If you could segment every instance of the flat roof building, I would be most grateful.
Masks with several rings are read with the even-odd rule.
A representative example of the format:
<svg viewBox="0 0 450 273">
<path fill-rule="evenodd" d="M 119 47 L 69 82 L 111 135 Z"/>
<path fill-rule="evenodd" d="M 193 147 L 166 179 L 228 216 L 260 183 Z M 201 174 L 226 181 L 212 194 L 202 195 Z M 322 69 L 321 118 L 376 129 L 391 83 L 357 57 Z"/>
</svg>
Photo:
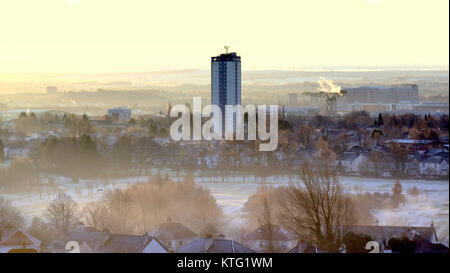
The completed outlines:
<svg viewBox="0 0 450 273">
<path fill-rule="evenodd" d="M 419 102 L 418 91 L 418 84 L 397 84 L 399 85 L 383 86 L 362 86 L 354 88 L 343 88 L 348 91 L 343 98 L 345 104 L 361 103 L 362 104 L 377 104 L 408 103 L 415 104 Z"/>
<path fill-rule="evenodd" d="M 131 110 L 128 108 L 124 107 L 120 107 L 118 108 L 108 109 L 108 117 L 116 121 L 127 121 L 131 119 Z"/>
</svg>

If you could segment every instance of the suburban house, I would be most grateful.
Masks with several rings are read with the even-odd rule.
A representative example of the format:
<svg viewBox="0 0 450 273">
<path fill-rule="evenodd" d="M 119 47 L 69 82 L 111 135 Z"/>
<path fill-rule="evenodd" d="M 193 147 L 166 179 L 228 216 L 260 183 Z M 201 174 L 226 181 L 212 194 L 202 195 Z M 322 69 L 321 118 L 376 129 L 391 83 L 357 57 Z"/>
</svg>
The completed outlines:
<svg viewBox="0 0 450 273">
<path fill-rule="evenodd" d="M 178 253 L 252 253 L 256 252 L 251 249 L 240 244 L 233 240 L 227 240 L 224 236 L 220 236 L 215 239 L 210 236 L 205 237 L 207 238 L 199 238 L 183 246 L 176 251 Z"/>
<path fill-rule="evenodd" d="M 258 252 L 264 252 L 269 245 L 271 239 L 274 249 L 283 252 L 294 247 L 296 245 L 297 241 L 294 235 L 290 234 L 288 231 L 281 228 L 276 225 L 272 225 L 270 226 L 266 224 L 247 234 L 244 238 L 245 243 L 252 249 Z"/>
<path fill-rule="evenodd" d="M 142 235 L 143 236 L 134 235 L 111 234 L 101 247 L 97 251 L 104 253 L 169 253 L 168 249 L 163 246 L 156 238 L 151 237 L 146 234 Z"/>
<path fill-rule="evenodd" d="M 443 176 L 448 175 L 449 167 L 448 160 L 449 162 L 448 156 L 447 158 L 443 158 L 439 156 L 433 156 L 426 159 L 419 163 L 419 169 L 421 174 L 426 175 L 436 175 Z"/>
<path fill-rule="evenodd" d="M 148 235 L 149 234 L 139 235 L 112 234 L 106 229 L 103 231 L 78 231 L 70 232 L 63 238 L 52 243 L 48 248 L 54 253 L 64 253 L 69 251 L 66 247 L 67 243 L 74 241 L 78 243 L 80 253 L 168 253 L 169 251 L 164 245 L 155 238 Z"/>
<path fill-rule="evenodd" d="M 179 248 L 189 243 L 198 238 L 198 235 L 184 225 L 180 223 L 172 222 L 169 218 L 168 222 L 162 224 L 157 227 L 153 230 L 149 232 L 153 237 L 158 238 L 159 241 L 165 245 L 169 251 L 174 252 Z"/>
<path fill-rule="evenodd" d="M 355 173 L 359 172 L 360 166 L 361 163 L 365 161 L 366 156 L 362 153 L 360 154 L 353 152 L 344 152 L 342 155 L 337 158 L 336 163 L 337 169 L 343 171 L 347 173 Z"/>
<path fill-rule="evenodd" d="M 433 243 L 427 240 L 421 236 L 415 233 L 412 239 L 416 244 L 415 254 L 416 253 L 449 253 L 449 248 L 446 246 L 442 244 L 438 243 Z"/>
<path fill-rule="evenodd" d="M 351 226 L 348 231 L 357 234 L 368 235 L 380 243 L 382 250 L 386 249 L 388 245 L 388 241 L 392 238 L 401 238 L 405 237 L 412 240 L 415 235 L 417 235 L 429 242 L 434 244 L 438 242 L 437 234 L 433 224 L 428 227 L 400 226 Z"/>
<path fill-rule="evenodd" d="M 30 234 L 19 228 L 19 229 L 3 239 L 0 243 L 0 253 L 17 252 L 40 252 L 40 247 L 41 241 L 30 235 Z"/>
</svg>

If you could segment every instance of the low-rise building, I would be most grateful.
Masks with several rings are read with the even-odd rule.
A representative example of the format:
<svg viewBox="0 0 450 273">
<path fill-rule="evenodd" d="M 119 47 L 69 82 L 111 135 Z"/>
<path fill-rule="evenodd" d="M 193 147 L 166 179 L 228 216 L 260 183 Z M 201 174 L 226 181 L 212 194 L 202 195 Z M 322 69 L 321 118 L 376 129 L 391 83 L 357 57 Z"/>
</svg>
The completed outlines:
<svg viewBox="0 0 450 273">
<path fill-rule="evenodd" d="M 41 241 L 31 235 L 20 228 L 14 232 L 0 241 L 0 253 L 17 252 L 40 252 Z"/>
<path fill-rule="evenodd" d="M 398 144 L 406 148 L 411 151 L 414 150 L 420 150 L 424 151 L 429 149 L 432 148 L 436 141 L 432 140 L 412 139 L 390 139 L 392 140 L 388 140 L 384 141 L 385 145 L 396 144 Z"/>
<path fill-rule="evenodd" d="M 158 239 L 147 234 L 141 235 L 111 234 L 108 230 L 98 231 L 92 228 L 88 228 L 81 231 L 76 231 L 70 232 L 62 238 L 53 242 L 49 247 L 49 250 L 54 253 L 65 253 L 69 251 L 66 247 L 69 242 L 76 242 L 78 245 L 80 253 L 168 253 L 169 251 Z"/>
<path fill-rule="evenodd" d="M 169 218 L 168 222 L 162 224 L 157 227 L 153 230 L 149 232 L 152 236 L 158 238 L 158 240 L 162 242 L 170 251 L 174 252 L 179 248 L 189 243 L 198 238 L 198 235 L 184 225 L 180 223 L 172 222 Z"/>
<path fill-rule="evenodd" d="M 420 236 L 431 243 L 438 243 L 438 238 L 433 223 L 429 227 L 405 226 L 351 226 L 348 231 L 356 234 L 363 235 L 367 235 L 371 237 L 374 241 L 380 242 L 381 252 L 388 248 L 388 243 L 390 239 L 395 238 L 401 239 L 402 238 L 407 238 L 411 240 L 416 234 Z"/>
<path fill-rule="evenodd" d="M 125 122 L 131 119 L 131 111 L 129 108 L 123 107 L 117 107 L 119 108 L 108 109 L 108 118 L 120 122 Z"/>
<path fill-rule="evenodd" d="M 297 241 L 294 235 L 291 234 L 286 230 L 276 225 L 264 225 L 259 227 L 253 231 L 247 234 L 244 238 L 245 243 L 252 249 L 258 252 L 264 252 L 268 248 L 271 242 L 274 250 L 278 252 L 284 252 L 289 249 L 293 248 L 296 245 Z"/>
<path fill-rule="evenodd" d="M 339 170 L 350 174 L 353 173 L 358 173 L 360 170 L 361 164 L 366 161 L 366 157 L 367 157 L 364 153 L 348 152 L 344 152 L 343 154 L 339 156 L 336 160 L 336 164 L 337 170 Z"/>
<path fill-rule="evenodd" d="M 442 244 L 438 243 L 433 243 L 421 236 L 417 234 L 414 234 L 412 241 L 416 244 L 415 253 L 444 253 L 448 254 L 450 249 L 446 246 Z"/>
<path fill-rule="evenodd" d="M 447 158 L 443 158 L 439 156 L 433 156 L 428 158 L 427 158 L 420 162 L 419 164 L 419 168 L 420 174 L 425 175 L 432 175 L 445 176 L 449 174 L 449 160 L 447 156 Z"/>
</svg>

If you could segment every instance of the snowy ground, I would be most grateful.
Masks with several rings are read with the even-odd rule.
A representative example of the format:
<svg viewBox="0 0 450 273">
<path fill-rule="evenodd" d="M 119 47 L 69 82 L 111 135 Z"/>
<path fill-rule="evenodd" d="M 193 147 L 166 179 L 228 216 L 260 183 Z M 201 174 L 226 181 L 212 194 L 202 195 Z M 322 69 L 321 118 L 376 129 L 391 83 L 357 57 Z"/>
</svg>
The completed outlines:
<svg viewBox="0 0 450 273">
<path fill-rule="evenodd" d="M 447 244 L 449 237 L 449 181 L 413 180 L 401 180 L 404 192 L 409 188 L 416 186 L 421 192 L 420 200 L 407 202 L 407 204 L 396 209 L 386 209 L 373 212 L 378 220 L 380 225 L 395 225 L 428 226 L 433 222 L 437 231 L 439 240 Z M 203 186 L 209 188 L 219 204 L 230 219 L 231 223 L 237 224 L 241 223 L 243 213 L 241 210 L 250 195 L 255 192 L 259 184 L 253 183 L 251 178 L 247 178 L 248 183 L 233 183 L 231 180 L 224 183 L 206 183 L 198 182 Z M 386 192 L 391 193 L 396 180 L 377 179 L 350 177 L 340 177 L 340 181 L 346 190 L 353 193 L 362 192 L 378 192 L 382 193 Z M 276 183 L 279 177 L 273 178 L 269 177 L 267 180 L 275 186 L 287 183 L 287 177 L 283 183 Z"/>
<path fill-rule="evenodd" d="M 405 192 L 410 187 L 416 186 L 423 193 L 417 202 L 409 202 L 405 205 L 397 209 L 375 211 L 375 215 L 381 225 L 403 225 L 428 226 L 433 221 L 437 230 L 440 241 L 447 243 L 449 236 L 449 181 L 409 180 L 400 181 Z M 240 175 L 235 177 L 228 177 L 224 183 L 206 183 L 203 177 L 196 178 L 197 183 L 209 189 L 216 199 L 231 224 L 241 224 L 243 220 L 243 207 L 249 196 L 253 194 L 259 185 L 256 181 L 254 176 L 245 175 L 245 180 Z M 81 180 L 79 184 L 73 184 L 60 177 L 55 180 L 58 186 L 58 192 L 64 192 L 69 194 L 81 205 L 101 198 L 105 189 L 101 181 Z M 29 222 L 33 216 L 41 216 L 49 202 L 55 197 L 56 192 L 49 194 L 45 193 L 40 196 L 38 193 L 28 194 L 3 194 L 6 198 L 26 216 Z M 377 179 L 350 177 L 340 177 L 340 181 L 348 192 L 390 192 L 396 180 Z M 110 188 L 123 188 L 133 183 L 147 181 L 147 176 L 111 180 Z M 284 176 L 267 177 L 266 181 L 272 185 L 276 186 L 288 183 L 288 178 Z M 93 196 L 88 195 L 88 185 L 94 188 Z M 172 171 L 168 175 L 175 180 L 179 180 Z"/>
</svg>

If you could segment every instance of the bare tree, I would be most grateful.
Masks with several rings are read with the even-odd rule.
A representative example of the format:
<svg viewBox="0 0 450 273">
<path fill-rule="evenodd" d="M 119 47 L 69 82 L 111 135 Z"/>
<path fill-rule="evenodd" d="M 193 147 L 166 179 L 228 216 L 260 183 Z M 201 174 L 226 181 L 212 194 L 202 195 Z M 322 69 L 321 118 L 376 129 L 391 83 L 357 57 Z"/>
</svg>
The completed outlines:
<svg viewBox="0 0 450 273">
<path fill-rule="evenodd" d="M 301 173 L 301 182 L 295 182 L 291 183 L 288 189 L 289 193 L 289 197 L 283 205 L 283 209 L 280 215 L 281 221 L 288 227 L 297 234 L 299 238 L 312 244 L 328 252 L 338 252 L 341 245 L 341 239 L 353 221 L 353 208 L 351 199 L 349 195 L 345 194 L 337 178 L 336 173 L 326 169 L 322 169 L 314 171 L 307 165 L 303 165 Z"/>
<path fill-rule="evenodd" d="M 279 146 L 284 158 L 284 164 L 286 164 L 287 168 L 290 169 L 294 160 L 295 155 L 298 147 L 299 146 L 297 140 L 293 137 L 290 140 L 290 131 L 288 130 L 284 130 L 286 131 L 281 132 L 279 138 Z"/>
<path fill-rule="evenodd" d="M 3 236 L 5 236 L 7 232 L 12 232 L 16 229 L 22 227 L 24 224 L 24 219 L 20 213 L 16 208 L 12 207 L 10 202 L 0 196 L 0 235 L 2 235 L 1 232 L 4 232 Z"/>
<path fill-rule="evenodd" d="M 44 215 L 51 225 L 58 231 L 62 233 L 66 233 L 75 227 L 78 222 L 80 218 L 78 211 L 78 206 L 76 202 L 68 195 L 63 193 L 57 196 L 57 198 L 50 203 Z"/>
<path fill-rule="evenodd" d="M 317 143 L 316 141 L 314 159 L 316 160 L 317 164 L 319 164 L 325 168 L 331 168 L 335 162 L 336 160 L 336 155 L 333 150 L 331 150 L 329 146 L 327 141 L 320 139 Z"/>
<path fill-rule="evenodd" d="M 86 221 L 86 225 L 92 227 L 96 228 L 98 230 L 103 230 L 107 224 L 107 209 L 103 203 L 97 202 L 89 202 L 83 209 L 83 217 Z"/>
<path fill-rule="evenodd" d="M 264 239 L 267 243 L 264 247 L 264 252 L 272 253 L 275 252 L 275 248 L 273 240 L 273 215 L 269 199 L 265 194 L 262 198 L 262 202 L 258 217 L 258 221 L 264 237 Z"/>
</svg>

